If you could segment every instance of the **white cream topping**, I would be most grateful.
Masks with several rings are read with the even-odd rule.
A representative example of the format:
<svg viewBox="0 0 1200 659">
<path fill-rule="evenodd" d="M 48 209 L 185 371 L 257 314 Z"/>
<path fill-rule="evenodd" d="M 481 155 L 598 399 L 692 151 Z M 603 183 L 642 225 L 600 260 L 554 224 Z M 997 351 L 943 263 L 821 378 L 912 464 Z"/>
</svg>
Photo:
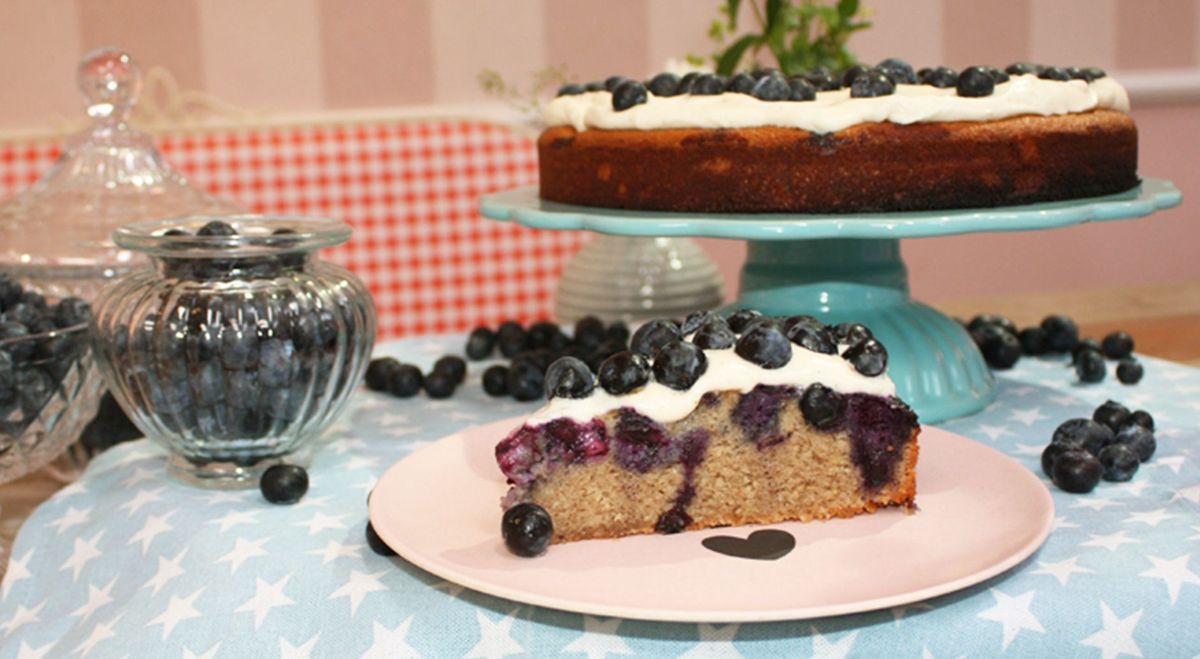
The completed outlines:
<svg viewBox="0 0 1200 659">
<path fill-rule="evenodd" d="M 833 133 L 861 123 L 890 122 L 900 124 L 955 121 L 988 121 L 1023 115 L 1060 115 L 1104 108 L 1129 112 L 1129 98 L 1123 87 L 1108 76 L 1089 83 L 1082 80 L 1061 81 L 1043 80 L 1033 75 L 1018 75 L 996 86 L 993 95 L 976 98 L 958 96 L 954 88 L 941 89 L 925 85 L 897 85 L 894 95 L 872 98 L 850 98 L 848 88 L 818 93 L 815 101 L 763 101 L 745 94 L 731 93 L 710 96 L 686 95 L 667 97 L 649 96 L 647 102 L 619 112 L 612 109 L 610 92 L 601 91 L 558 97 L 546 105 L 542 116 L 547 126 L 569 125 L 582 132 L 588 128 L 648 130 L 670 128 L 744 128 L 766 126 L 793 127 L 816 133 Z"/>
<path fill-rule="evenodd" d="M 661 424 L 680 420 L 692 412 L 706 393 L 732 390 L 747 393 L 759 385 L 789 385 L 801 388 L 818 382 L 840 393 L 863 393 L 881 396 L 895 396 L 895 385 L 886 373 L 873 377 L 865 376 L 857 372 L 849 362 L 840 356 L 823 354 L 793 346 L 793 355 L 789 363 L 779 369 L 765 369 L 738 356 L 733 349 L 705 350 L 707 370 L 689 390 L 679 391 L 653 381 L 638 391 L 618 396 L 611 395 L 598 386 L 588 397 L 580 399 L 554 398 L 527 420 L 527 425 L 536 426 L 564 416 L 581 423 L 622 407 L 630 407 Z M 839 353 L 849 346 L 841 345 Z"/>
</svg>

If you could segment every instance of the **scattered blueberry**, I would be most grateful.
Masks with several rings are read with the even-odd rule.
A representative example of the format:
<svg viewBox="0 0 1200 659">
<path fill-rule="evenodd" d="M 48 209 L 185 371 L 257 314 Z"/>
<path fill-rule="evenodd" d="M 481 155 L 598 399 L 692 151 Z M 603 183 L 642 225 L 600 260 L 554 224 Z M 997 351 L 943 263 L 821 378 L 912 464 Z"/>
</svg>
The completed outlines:
<svg viewBox="0 0 1200 659">
<path fill-rule="evenodd" d="M 1078 342 L 1078 327 L 1072 319 L 1063 315 L 1051 315 L 1042 320 L 1040 327 L 1046 333 L 1047 352 L 1063 353 L 1072 351 Z"/>
<path fill-rule="evenodd" d="M 1098 453 L 1102 448 L 1115 441 L 1115 435 L 1109 427 L 1092 419 L 1080 418 L 1074 418 L 1064 422 L 1057 427 L 1052 437 L 1051 443 L 1063 444 L 1073 448 L 1080 448 L 1094 455 Z"/>
<path fill-rule="evenodd" d="M 1143 410 L 1136 410 L 1129 415 L 1126 420 L 1126 425 L 1135 424 L 1152 431 L 1155 430 L 1155 425 L 1153 417 L 1147 412 Z"/>
<path fill-rule="evenodd" d="M 1051 442 L 1046 446 L 1041 455 L 1041 464 L 1043 471 L 1047 477 L 1053 477 L 1053 466 L 1058 457 L 1063 453 L 1069 450 L 1075 450 L 1078 448 L 1065 443 L 1059 443 Z"/>
<path fill-rule="evenodd" d="M 781 75 L 775 74 L 771 74 L 763 77 L 757 81 L 751 91 L 751 95 L 759 100 L 768 101 L 784 101 L 789 100 L 792 92 L 788 80 Z"/>
<path fill-rule="evenodd" d="M 1128 445 L 1137 455 L 1141 462 L 1146 462 L 1153 456 L 1157 447 L 1155 435 L 1153 431 L 1135 423 L 1131 423 L 1122 427 L 1116 435 L 1114 443 Z"/>
<path fill-rule="evenodd" d="M 553 537 L 554 529 L 552 519 L 545 509 L 533 503 L 523 502 L 510 507 L 503 515 L 501 527 L 501 534 L 506 546 L 513 554 L 523 557 L 535 557 L 545 552 Z"/>
<path fill-rule="evenodd" d="M 646 103 L 648 99 L 648 94 L 646 88 L 641 82 L 627 80 L 620 83 L 612 92 L 612 106 L 615 111 L 623 111 L 638 105 Z"/>
<path fill-rule="evenodd" d="M 1021 330 L 1018 336 L 1023 355 L 1034 356 L 1041 355 L 1045 353 L 1047 349 L 1047 336 L 1045 331 L 1040 327 L 1032 327 Z"/>
<path fill-rule="evenodd" d="M 859 323 L 848 322 L 846 323 L 839 323 L 833 326 L 833 333 L 836 340 L 839 344 L 845 344 L 852 345 L 870 338 L 874 338 L 873 334 L 868 327 Z"/>
<path fill-rule="evenodd" d="M 365 528 L 365 538 L 368 545 L 375 554 L 382 556 L 395 556 L 396 552 L 381 539 L 373 527 L 372 523 L 368 521 Z"/>
<path fill-rule="evenodd" d="M 388 357 L 384 357 L 371 360 L 366 371 L 365 380 L 368 389 L 375 391 L 384 391 L 388 390 L 391 374 L 401 365 L 396 359 Z"/>
<path fill-rule="evenodd" d="M 69 297 L 60 301 L 54 308 L 54 325 L 59 328 L 68 328 L 86 322 L 90 319 L 91 311 L 87 302 L 77 297 Z"/>
<path fill-rule="evenodd" d="M 750 95 L 758 80 L 748 72 L 742 72 L 736 74 L 729 79 L 726 86 L 726 92 L 745 94 Z"/>
<path fill-rule="evenodd" d="M 304 468 L 296 465 L 276 464 L 265 470 L 260 479 L 260 489 L 265 499 L 273 504 L 292 504 L 298 502 L 305 494 L 309 487 L 309 480 L 308 475 Z"/>
<path fill-rule="evenodd" d="M 683 391 L 689 390 L 707 370 L 707 360 L 702 349 L 681 340 L 676 340 L 662 346 L 658 351 L 653 361 L 652 370 L 656 381 L 672 389 Z"/>
<path fill-rule="evenodd" d="M 1016 335 L 1018 331 L 1017 327 L 1011 320 L 1004 316 L 997 314 L 979 314 L 972 318 L 966 326 L 969 332 L 973 332 L 987 326 L 993 325 L 998 326 L 1010 333 Z"/>
<path fill-rule="evenodd" d="M 995 79 L 985 67 L 973 66 L 963 70 L 959 75 L 956 87 L 958 96 L 965 97 L 986 97 L 993 94 L 995 85 Z"/>
<path fill-rule="evenodd" d="M 595 388 L 595 378 L 586 363 L 576 357 L 561 357 L 553 362 L 546 371 L 544 377 L 544 388 L 547 399 L 560 398 L 579 399 L 588 397 Z"/>
<path fill-rule="evenodd" d="M 766 369 L 775 369 L 783 367 L 791 360 L 792 354 L 791 342 L 783 333 L 780 327 L 772 322 L 757 323 L 753 328 L 742 335 L 735 346 L 735 352 L 742 358 Z"/>
<path fill-rule="evenodd" d="M 649 81 L 646 84 L 648 91 L 656 96 L 667 97 L 676 95 L 680 93 L 679 86 L 680 79 L 674 73 L 661 73 L 655 76 Z"/>
<path fill-rule="evenodd" d="M 468 358 L 476 361 L 485 359 L 491 356 L 495 348 L 497 341 L 497 336 L 493 331 L 486 327 L 476 327 L 470 334 L 465 349 L 465 353 Z"/>
<path fill-rule="evenodd" d="M 1053 67 L 1047 67 L 1038 72 L 1038 77 L 1042 79 L 1060 81 L 1067 81 L 1071 79 L 1070 75 L 1064 68 L 1051 66 Z"/>
<path fill-rule="evenodd" d="M 434 364 L 432 370 L 434 373 L 441 372 L 449 376 L 456 387 L 464 382 L 467 371 L 467 367 L 465 361 L 460 357 L 453 355 L 447 355 L 438 359 Z"/>
<path fill-rule="evenodd" d="M 1130 356 L 1134 349 L 1134 340 L 1129 334 L 1123 331 L 1116 331 L 1104 336 L 1102 343 L 1102 349 L 1106 357 L 1110 359 L 1122 359 Z"/>
<path fill-rule="evenodd" d="M 1071 351 L 1072 363 L 1076 362 L 1084 350 L 1092 350 L 1098 352 L 1102 352 L 1100 343 L 1094 339 L 1090 338 L 1086 338 L 1079 341 Z"/>
<path fill-rule="evenodd" d="M 507 381 L 509 368 L 502 365 L 493 365 L 485 370 L 482 376 L 482 383 L 484 391 L 490 396 L 495 397 L 505 396 L 508 394 Z"/>
<path fill-rule="evenodd" d="M 6 275 L 0 275 L 0 313 L 15 304 L 20 299 L 22 291 L 21 285 L 16 281 Z"/>
<path fill-rule="evenodd" d="M 630 393 L 639 389 L 648 383 L 651 375 L 651 367 L 646 358 L 639 354 L 626 351 L 621 351 L 607 358 L 601 365 L 598 371 L 598 378 L 600 386 L 607 392 L 614 395 L 620 395 Z"/>
<path fill-rule="evenodd" d="M 514 399 L 521 401 L 531 401 L 541 399 L 544 393 L 544 370 L 532 361 L 526 360 L 515 360 L 509 368 L 507 376 L 507 389 Z"/>
<path fill-rule="evenodd" d="M 1012 333 L 1000 325 L 985 325 L 976 330 L 972 331 L 972 336 L 980 349 L 986 363 L 993 369 L 1004 370 L 1011 368 L 1021 356 L 1022 350 L 1018 338 Z"/>
<path fill-rule="evenodd" d="M 205 237 L 214 236 L 234 236 L 239 234 L 235 228 L 226 222 L 218 220 L 214 220 L 207 223 L 196 231 L 196 235 Z"/>
<path fill-rule="evenodd" d="M 907 62 L 898 58 L 887 58 L 876 65 L 875 69 L 884 73 L 895 84 L 917 84 L 917 78 L 911 65 Z"/>
<path fill-rule="evenodd" d="M 392 370 L 389 376 L 387 389 L 393 395 L 400 398 L 409 398 L 419 393 L 424 383 L 424 376 L 419 368 L 411 364 L 401 364 Z"/>
<path fill-rule="evenodd" d="M 1106 367 L 1104 357 L 1099 351 L 1089 348 L 1080 352 L 1075 362 L 1075 369 L 1077 376 L 1081 382 L 1090 383 L 1096 383 L 1101 381 L 1105 378 L 1106 372 Z"/>
<path fill-rule="evenodd" d="M 574 328 L 573 337 L 575 342 L 586 348 L 593 348 L 605 341 L 606 329 L 603 321 L 594 316 L 586 316 L 576 321 Z"/>
<path fill-rule="evenodd" d="M 634 333 L 630 342 L 630 350 L 651 359 L 661 347 L 671 342 L 682 339 L 681 328 L 672 321 L 664 319 L 655 319 L 645 323 Z"/>
<path fill-rule="evenodd" d="M 1068 492 L 1081 494 L 1091 492 L 1097 485 L 1104 471 L 1102 465 L 1096 457 L 1090 453 L 1081 449 L 1070 449 L 1060 454 L 1054 462 L 1052 473 L 1052 481 L 1061 489 Z"/>
<path fill-rule="evenodd" d="M 689 92 L 694 95 L 717 95 L 723 92 L 725 87 L 725 82 L 723 78 L 714 74 L 708 73 L 704 73 L 699 75 L 691 81 Z"/>
<path fill-rule="evenodd" d="M 730 328 L 725 320 L 718 317 L 714 317 L 699 328 L 692 337 L 692 342 L 697 346 L 706 350 L 712 350 L 727 349 L 733 346 L 737 340 L 737 336 Z"/>
<path fill-rule="evenodd" d="M 576 83 L 569 83 L 559 87 L 556 96 L 566 96 L 579 95 L 585 93 L 586 89 L 583 85 Z"/>
<path fill-rule="evenodd" d="M 958 74 L 955 70 L 948 67 L 942 66 L 926 70 L 924 74 L 919 77 L 919 82 L 938 88 L 947 88 L 956 87 L 958 83 Z"/>
<path fill-rule="evenodd" d="M 888 358 L 887 352 L 883 345 L 874 339 L 869 339 L 848 347 L 842 354 L 842 357 L 851 363 L 859 373 L 870 377 L 877 376 L 885 372 Z"/>
<path fill-rule="evenodd" d="M 568 341 L 561 329 L 557 324 L 547 321 L 534 322 L 529 328 L 528 333 L 528 339 L 529 347 L 536 349 L 543 349 L 545 348 L 556 349 L 566 345 Z"/>
<path fill-rule="evenodd" d="M 1121 443 L 1114 443 L 1102 449 L 1097 456 L 1103 468 L 1102 478 L 1107 481 L 1114 482 L 1123 482 L 1131 480 L 1136 473 L 1140 464 L 1139 456 L 1130 445 Z"/>
<path fill-rule="evenodd" d="M 1092 419 L 1107 426 L 1115 433 L 1124 425 L 1131 413 L 1129 409 L 1123 405 L 1113 400 L 1109 400 L 1095 409 Z"/>
<path fill-rule="evenodd" d="M 750 323 L 763 315 L 756 310 L 750 309 L 740 309 L 729 316 L 726 321 L 730 329 L 734 332 L 739 334 L 743 332 Z"/>
<path fill-rule="evenodd" d="M 518 323 L 514 321 L 504 321 L 497 330 L 497 345 L 502 355 L 507 358 L 513 357 L 529 348 L 529 337 L 525 329 Z"/>
<path fill-rule="evenodd" d="M 605 342 L 610 342 L 624 345 L 629 342 L 631 333 L 628 328 L 623 322 L 618 321 L 609 325 L 605 332 Z"/>
<path fill-rule="evenodd" d="M 822 354 L 835 355 L 838 351 L 837 341 L 832 334 L 824 326 L 801 322 L 793 325 L 787 330 L 786 335 L 790 341 L 808 350 Z M 866 336 L 861 338 L 860 341 L 865 341 L 871 338 L 868 331 Z M 855 336 L 861 336 L 861 332 L 855 331 Z"/>
<path fill-rule="evenodd" d="M 879 71 L 871 70 L 856 76 L 850 84 L 852 98 L 869 98 L 887 96 L 895 93 L 895 85 L 887 75 Z"/>
<path fill-rule="evenodd" d="M 814 383 L 806 388 L 800 399 L 800 405 L 803 416 L 808 423 L 819 429 L 828 430 L 837 426 L 842 420 L 846 407 L 846 401 L 842 395 L 819 383 Z"/>
<path fill-rule="evenodd" d="M 613 92 L 618 86 L 627 81 L 625 77 L 618 75 L 614 75 L 607 78 L 603 81 L 603 86 L 605 91 Z"/>
</svg>

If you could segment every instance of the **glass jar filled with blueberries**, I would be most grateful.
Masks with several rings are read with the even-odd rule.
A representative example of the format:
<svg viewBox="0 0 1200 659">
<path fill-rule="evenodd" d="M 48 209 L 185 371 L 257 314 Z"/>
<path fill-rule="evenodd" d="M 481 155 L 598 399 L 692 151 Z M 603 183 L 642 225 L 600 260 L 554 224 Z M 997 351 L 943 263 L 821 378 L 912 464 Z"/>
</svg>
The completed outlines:
<svg viewBox="0 0 1200 659">
<path fill-rule="evenodd" d="M 213 487 L 255 486 L 262 471 L 275 463 L 305 464 L 308 444 L 337 417 L 363 373 L 375 338 L 375 312 L 368 290 L 349 270 L 315 258 L 316 250 L 343 243 L 350 238 L 350 227 L 334 220 L 301 217 L 231 216 L 158 220 L 122 226 L 113 237 L 119 246 L 149 254 L 155 268 L 129 275 L 105 290 L 95 304 L 92 331 L 102 372 L 124 410 L 145 434 L 171 450 L 168 467 L 176 476 L 195 484 Z"/>
</svg>

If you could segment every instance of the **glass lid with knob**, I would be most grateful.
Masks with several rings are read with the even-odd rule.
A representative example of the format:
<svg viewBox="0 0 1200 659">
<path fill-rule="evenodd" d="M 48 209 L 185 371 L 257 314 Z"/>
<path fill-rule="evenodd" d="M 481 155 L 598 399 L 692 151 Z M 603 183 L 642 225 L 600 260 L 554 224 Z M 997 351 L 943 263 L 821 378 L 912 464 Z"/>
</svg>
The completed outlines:
<svg viewBox="0 0 1200 659">
<path fill-rule="evenodd" d="M 192 186 L 165 161 L 149 135 L 129 127 L 128 120 L 141 88 L 141 71 L 127 53 L 107 47 L 85 55 L 77 70 L 77 83 L 84 96 L 91 126 L 67 139 L 58 161 L 34 185 L 0 205 L 0 272 L 16 277 L 53 297 L 77 296 L 91 300 L 110 279 L 146 263 L 141 255 L 116 246 L 111 238 L 116 228 L 134 221 L 184 215 L 241 213 L 243 208 Z"/>
</svg>

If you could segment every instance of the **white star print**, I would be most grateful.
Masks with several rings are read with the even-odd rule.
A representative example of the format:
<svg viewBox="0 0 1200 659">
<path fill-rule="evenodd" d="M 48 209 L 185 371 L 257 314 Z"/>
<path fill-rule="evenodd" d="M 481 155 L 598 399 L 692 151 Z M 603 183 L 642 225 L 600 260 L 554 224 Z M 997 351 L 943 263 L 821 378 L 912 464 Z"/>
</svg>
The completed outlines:
<svg viewBox="0 0 1200 659">
<path fill-rule="evenodd" d="M 1171 370 L 1163 369 L 1161 372 L 1161 376 L 1171 381 L 1177 381 L 1185 379 L 1189 376 L 1188 372 L 1180 370 Z"/>
<path fill-rule="evenodd" d="M 361 481 L 353 486 L 356 489 L 368 492 L 374 488 L 378 481 L 378 479 L 374 476 L 368 476 L 365 480 Z"/>
<path fill-rule="evenodd" d="M 306 496 L 299 502 L 291 506 L 293 510 L 302 510 L 314 507 L 322 506 L 329 501 L 331 497 L 327 496 L 318 497 L 314 496 Z"/>
<path fill-rule="evenodd" d="M 477 643 L 465 656 L 469 658 L 490 659 L 498 659 L 508 655 L 523 654 L 525 650 L 511 636 L 511 627 L 515 620 L 516 610 L 505 616 L 498 622 L 494 622 L 481 611 L 476 609 L 476 614 L 480 635 L 480 639 Z"/>
<path fill-rule="evenodd" d="M 1145 490 L 1152 486 L 1148 480 L 1141 480 L 1139 481 L 1131 481 L 1123 483 L 1115 490 L 1119 493 L 1134 497 L 1140 496 Z"/>
<path fill-rule="evenodd" d="M 111 592 L 116 580 L 115 576 L 107 585 L 102 588 L 96 588 L 94 585 L 88 584 L 88 598 L 85 604 L 71 613 L 70 616 L 80 617 L 80 623 L 85 622 L 90 615 L 103 606 L 112 602 Z"/>
<path fill-rule="evenodd" d="M 0 599 L 5 599 L 14 584 L 19 581 L 31 578 L 32 575 L 28 569 L 28 564 L 33 554 L 33 548 L 27 550 L 23 556 L 19 559 L 14 557 L 10 559 L 7 571 L 3 576 L 3 584 L 0 588 Z"/>
<path fill-rule="evenodd" d="M 1146 558 L 1152 562 L 1154 567 L 1139 574 L 1139 576 L 1161 579 L 1165 582 L 1171 604 L 1175 604 L 1181 589 L 1184 584 L 1200 585 L 1200 577 L 1190 570 L 1187 565 L 1190 559 L 1190 554 L 1186 554 L 1170 560 L 1147 555 Z"/>
<path fill-rule="evenodd" d="M 1062 528 L 1078 528 L 1080 525 L 1067 521 L 1066 516 L 1056 516 L 1052 524 L 1052 531 Z"/>
<path fill-rule="evenodd" d="M 113 628 L 124 614 L 119 614 L 107 623 L 101 624 L 97 624 L 92 628 L 92 632 L 74 651 L 84 658 L 97 645 L 103 641 L 114 637 Z"/>
<path fill-rule="evenodd" d="M 156 574 L 141 587 L 144 588 L 152 588 L 152 595 L 156 595 L 163 586 L 173 579 L 185 573 L 181 566 L 182 559 L 189 549 L 185 547 L 173 558 L 168 560 L 162 556 L 158 557 L 158 568 Z"/>
<path fill-rule="evenodd" d="M 986 435 L 990 440 L 994 441 L 1005 435 L 1013 435 L 1013 433 L 1004 426 L 995 426 L 984 424 L 979 424 L 976 429 L 978 433 Z"/>
<path fill-rule="evenodd" d="M 121 485 L 126 488 L 130 488 L 140 483 L 155 480 L 162 471 L 159 469 L 152 469 L 140 467 L 136 467 L 134 472 L 124 480 L 122 481 Z"/>
<path fill-rule="evenodd" d="M 202 587 L 183 599 L 172 594 L 165 610 L 158 616 L 150 621 L 147 625 L 163 624 L 162 641 L 166 640 L 177 624 L 185 620 L 201 617 L 201 614 L 193 607 L 195 601 L 206 587 Z"/>
<path fill-rule="evenodd" d="M 1034 408 L 1023 410 L 1013 411 L 1011 415 L 1013 419 L 1028 427 L 1032 426 L 1035 422 L 1050 418 L 1040 413 L 1040 408 Z"/>
<path fill-rule="evenodd" d="M 1200 485 L 1179 489 L 1172 498 L 1172 502 L 1182 499 L 1189 501 L 1193 503 L 1200 504 Z"/>
<path fill-rule="evenodd" d="M 354 455 L 343 463 L 341 467 L 347 471 L 354 470 L 373 468 L 377 467 L 377 460 L 366 456 L 358 455 Z"/>
<path fill-rule="evenodd" d="M 343 455 L 349 451 L 365 448 L 365 443 L 360 438 L 352 438 L 337 441 L 330 444 L 330 449 L 338 455 Z"/>
<path fill-rule="evenodd" d="M 379 581 L 379 577 L 387 573 L 387 569 L 373 574 L 364 573 L 351 569 L 347 582 L 328 597 L 330 600 L 348 596 L 350 601 L 351 617 L 355 615 L 358 607 L 368 593 L 381 591 L 386 591 L 387 587 Z"/>
<path fill-rule="evenodd" d="M 292 526 L 307 527 L 310 536 L 327 529 L 341 529 L 346 528 L 346 524 L 341 521 L 346 515 L 329 516 L 317 511 L 308 521 L 292 523 Z"/>
<path fill-rule="evenodd" d="M 161 500 L 162 493 L 165 489 L 165 486 L 153 489 L 139 490 L 135 496 L 128 502 L 118 507 L 118 510 L 128 509 L 131 517 L 142 507 L 147 504 Z"/>
<path fill-rule="evenodd" d="M 1176 515 L 1168 513 L 1164 507 L 1153 511 L 1135 512 L 1129 515 L 1124 521 L 1127 523 L 1134 523 L 1136 522 L 1145 524 L 1151 527 L 1157 527 L 1160 522 L 1176 517 Z"/>
<path fill-rule="evenodd" d="M 86 485 L 82 479 L 77 479 L 69 485 L 60 490 L 58 494 L 59 498 L 73 497 L 84 493 L 88 491 Z"/>
<path fill-rule="evenodd" d="M 1156 457 L 1153 462 L 1147 464 L 1146 466 L 1159 466 L 1169 468 L 1174 474 L 1178 474 L 1182 466 L 1186 459 L 1183 455 Z"/>
<path fill-rule="evenodd" d="M 379 416 L 379 424 L 383 426 L 391 426 L 408 423 L 409 419 L 407 415 L 388 412 Z"/>
<path fill-rule="evenodd" d="M 825 659 L 845 659 L 852 649 L 859 632 L 855 631 L 845 635 L 835 643 L 831 643 L 826 637 L 820 634 L 815 626 L 810 628 L 813 648 L 813 656 Z"/>
<path fill-rule="evenodd" d="M 1200 526 L 1192 526 L 1191 528 L 1195 531 L 1197 531 L 1197 534 L 1188 537 L 1187 540 L 1200 540 Z"/>
<path fill-rule="evenodd" d="M 173 527 L 166 522 L 176 511 L 172 510 L 163 515 L 159 516 L 152 515 L 148 516 L 144 525 L 138 532 L 131 537 L 127 544 L 132 544 L 140 542 L 143 556 L 147 553 L 150 545 L 156 537 L 168 531 L 173 530 Z"/>
<path fill-rule="evenodd" d="M 447 593 L 450 597 L 457 599 L 458 597 L 465 589 L 464 587 L 449 581 L 443 581 L 434 585 L 433 588 L 438 590 L 442 590 Z"/>
<path fill-rule="evenodd" d="M 11 636 L 15 630 L 26 624 L 37 622 L 40 620 L 39 612 L 44 607 L 48 600 L 44 600 L 32 608 L 27 608 L 22 605 L 18 605 L 17 609 L 9 619 L 0 625 L 0 630 L 4 631 L 5 636 Z"/>
<path fill-rule="evenodd" d="M 571 653 L 581 653 L 586 655 L 587 659 L 605 659 L 609 655 L 630 655 L 635 654 L 618 634 L 617 630 L 623 620 L 619 618 L 614 618 L 604 621 L 598 618 L 585 615 L 583 619 L 584 626 L 583 633 L 563 648 L 560 654 Z"/>
<path fill-rule="evenodd" d="M 321 549 L 310 550 L 305 554 L 322 556 L 322 566 L 340 557 L 354 557 L 360 555 L 365 545 L 361 544 L 356 544 L 342 543 L 335 540 L 329 540 L 325 548 Z"/>
<path fill-rule="evenodd" d="M 1051 395 L 1045 399 L 1061 407 L 1071 406 L 1079 401 L 1076 397 L 1068 395 Z"/>
<path fill-rule="evenodd" d="M 101 555 L 96 546 L 104 533 L 103 529 L 95 534 L 89 541 L 78 537 L 74 538 L 74 548 L 71 557 L 61 566 L 60 571 L 71 569 L 73 573 L 73 580 L 77 580 L 84 566 L 93 559 Z"/>
<path fill-rule="evenodd" d="M 67 510 L 54 522 L 48 525 L 57 528 L 57 534 L 61 535 L 65 530 L 84 523 L 90 519 L 91 507 L 78 509 L 70 505 Z"/>
<path fill-rule="evenodd" d="M 239 503 L 245 500 L 247 497 L 245 493 L 240 491 L 219 491 L 212 494 L 206 498 L 206 502 L 210 505 L 218 505 L 222 503 Z"/>
<path fill-rule="evenodd" d="M 1091 497 L 1078 497 L 1076 501 L 1069 507 L 1074 508 L 1084 508 L 1092 510 L 1100 511 L 1112 506 L 1118 506 L 1123 504 L 1108 498 L 1097 496 Z"/>
<path fill-rule="evenodd" d="M 1138 658 L 1143 656 L 1139 648 L 1132 638 L 1132 634 L 1142 615 L 1142 609 L 1123 619 L 1119 619 L 1105 603 L 1101 601 L 1102 629 L 1079 642 L 1083 645 L 1101 649 L 1103 659 L 1115 659 L 1122 654 L 1128 654 Z"/>
<path fill-rule="evenodd" d="M 1081 543 L 1080 546 L 1087 547 L 1091 546 L 1098 547 L 1102 547 L 1114 552 L 1124 544 L 1139 543 L 1142 541 L 1135 539 L 1126 537 L 1126 531 L 1123 530 L 1116 533 L 1105 535 L 1101 535 L 1091 534 L 1088 541 Z"/>
<path fill-rule="evenodd" d="M 360 659 L 403 659 L 418 658 L 422 655 L 408 644 L 406 637 L 413 619 L 411 615 L 394 629 L 388 629 L 378 622 L 372 622 L 373 634 L 372 645 Z"/>
<path fill-rule="evenodd" d="M 733 641 L 740 628 L 740 624 L 730 624 L 720 627 L 709 624 L 700 624 L 698 629 L 699 633 L 699 643 L 680 656 L 680 658 L 695 659 L 726 657 L 739 657 L 744 656 L 733 646 Z"/>
<path fill-rule="evenodd" d="M 1046 574 L 1055 577 L 1061 585 L 1066 585 L 1071 575 L 1078 573 L 1094 573 L 1093 570 L 1083 567 L 1077 565 L 1078 556 L 1073 557 L 1057 562 L 1038 561 L 1039 568 L 1031 573 L 1034 574 Z"/>
<path fill-rule="evenodd" d="M 56 643 L 56 641 L 52 641 L 46 645 L 35 648 L 29 645 L 26 641 L 22 641 L 16 659 L 43 659 L 49 651 Z"/>
<path fill-rule="evenodd" d="M 209 523 L 218 524 L 220 532 L 225 532 L 230 528 L 239 524 L 251 524 L 258 523 L 256 516 L 259 511 L 251 511 L 231 510 L 221 518 L 210 520 Z"/>
<path fill-rule="evenodd" d="M 311 654 L 314 647 L 320 636 L 319 631 L 318 633 L 300 645 L 294 646 L 284 638 L 279 639 L 281 659 L 310 659 Z"/>
<path fill-rule="evenodd" d="M 990 590 L 997 602 L 994 607 L 978 614 L 979 618 L 1001 623 L 1003 631 L 1003 643 L 1002 647 L 1005 651 L 1021 631 L 1026 630 L 1045 633 L 1044 628 L 1030 609 L 1036 591 L 1030 591 L 1015 597 L 1009 596 L 994 588 Z"/>
<path fill-rule="evenodd" d="M 1013 387 L 1008 393 L 1014 396 L 1021 397 L 1035 393 L 1041 390 L 1035 387 L 1022 386 L 1020 387 Z"/>
<path fill-rule="evenodd" d="M 1045 445 L 1033 445 L 1018 443 L 1016 446 L 1015 453 L 1019 455 L 1032 456 L 1040 456 L 1044 451 L 1046 447 Z"/>
<path fill-rule="evenodd" d="M 254 596 L 234 611 L 237 612 L 253 612 L 255 619 L 255 628 L 258 629 L 271 609 L 294 604 L 293 600 L 285 595 L 283 591 L 292 575 L 288 574 L 283 577 L 273 584 L 267 582 L 260 578 L 256 578 L 256 592 Z"/>
<path fill-rule="evenodd" d="M 207 650 L 200 654 L 197 654 L 188 648 L 184 648 L 183 659 L 215 659 L 217 652 L 221 644 L 219 641 Z"/>
<path fill-rule="evenodd" d="M 232 550 L 220 558 L 217 562 L 226 562 L 230 563 L 230 575 L 235 574 L 238 568 L 247 560 L 254 557 L 267 555 L 269 553 L 263 549 L 263 545 L 270 540 L 270 537 L 265 537 L 251 542 L 239 537 L 235 539 L 235 545 Z"/>
</svg>

